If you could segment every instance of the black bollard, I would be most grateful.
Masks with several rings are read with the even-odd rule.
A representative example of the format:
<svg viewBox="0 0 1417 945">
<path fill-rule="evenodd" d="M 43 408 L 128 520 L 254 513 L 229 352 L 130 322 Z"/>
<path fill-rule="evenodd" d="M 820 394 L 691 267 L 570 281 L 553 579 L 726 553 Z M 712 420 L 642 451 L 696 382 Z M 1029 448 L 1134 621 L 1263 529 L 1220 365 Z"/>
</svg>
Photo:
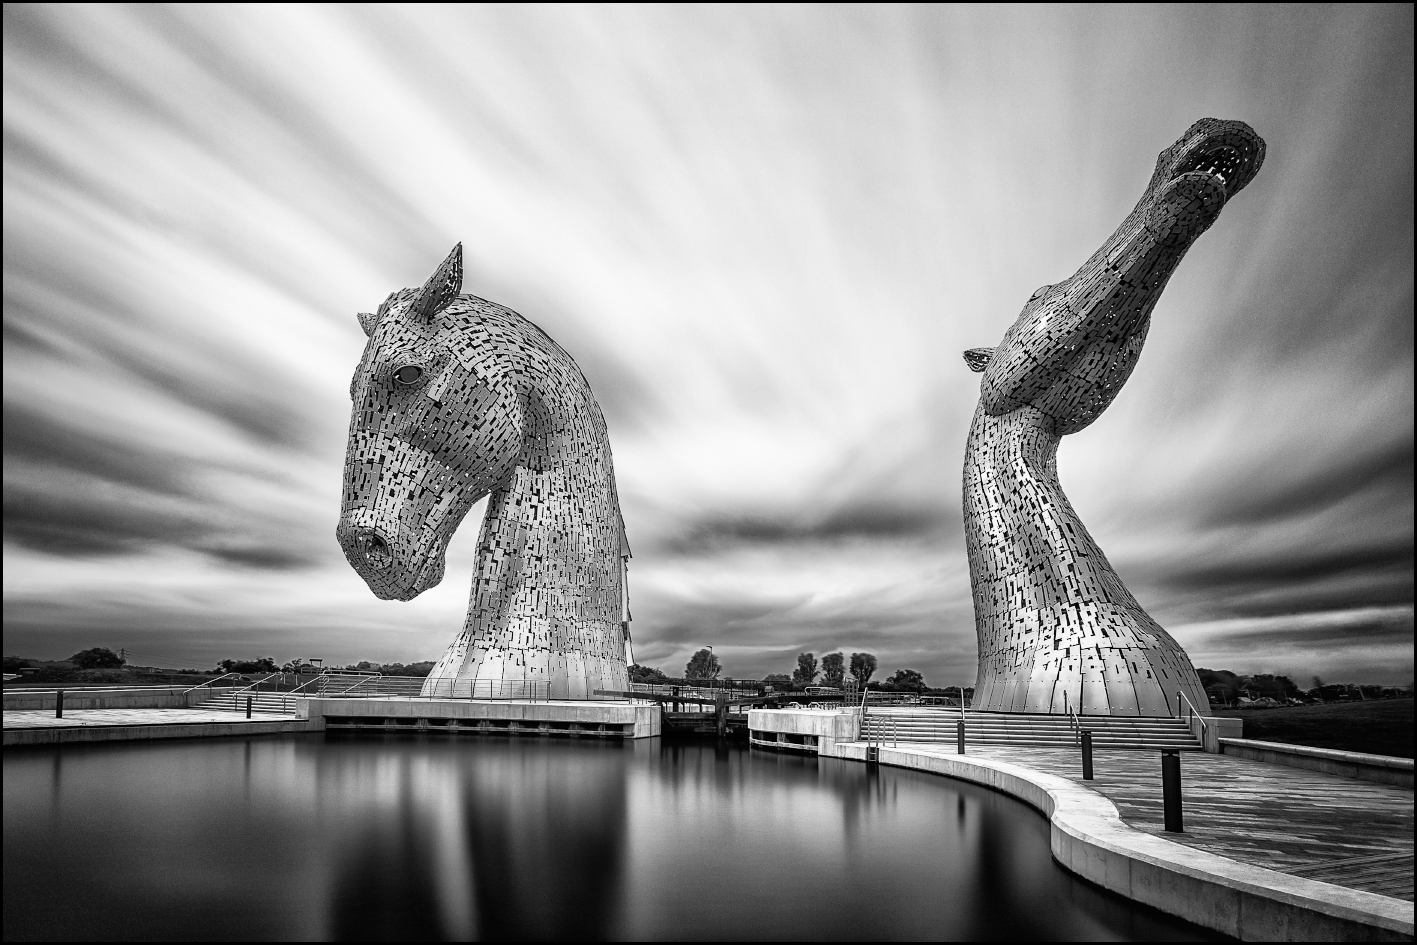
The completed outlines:
<svg viewBox="0 0 1417 945">
<path fill-rule="evenodd" d="M 1083 780 L 1093 780 L 1093 756 L 1092 733 L 1084 729 L 1081 733 L 1082 766 Z"/>
<path fill-rule="evenodd" d="M 1179 751 L 1169 750 L 1162 753 L 1164 818 L 1164 829 L 1168 832 L 1183 832 L 1181 777 Z"/>
<path fill-rule="evenodd" d="M 246 703 L 246 718 L 252 718 L 252 707 L 253 701 L 252 697 L 248 696 Z"/>
<path fill-rule="evenodd" d="M 957 754 L 962 755 L 966 753 L 965 744 L 966 744 L 965 725 L 964 720 L 958 720 L 956 732 L 957 740 Z"/>
<path fill-rule="evenodd" d="M 63 718 L 64 690 L 58 690 L 56 694 L 56 707 L 55 718 Z"/>
</svg>

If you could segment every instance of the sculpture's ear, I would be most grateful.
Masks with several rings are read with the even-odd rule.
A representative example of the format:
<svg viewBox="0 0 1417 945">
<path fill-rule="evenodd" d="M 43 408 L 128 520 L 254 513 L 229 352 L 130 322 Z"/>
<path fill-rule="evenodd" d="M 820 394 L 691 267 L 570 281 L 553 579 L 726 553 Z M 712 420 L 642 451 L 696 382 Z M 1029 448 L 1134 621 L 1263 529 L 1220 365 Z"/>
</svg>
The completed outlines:
<svg viewBox="0 0 1417 945">
<path fill-rule="evenodd" d="M 420 290 L 409 309 L 414 317 L 425 320 L 430 319 L 449 305 L 461 292 L 463 275 L 462 256 L 462 245 L 458 243 Z"/>
<path fill-rule="evenodd" d="M 985 371 L 996 349 L 992 347 L 971 348 L 963 352 L 963 358 L 971 371 L 978 373 Z"/>
<path fill-rule="evenodd" d="M 379 321 L 379 316 L 373 313 L 361 312 L 357 316 L 361 327 L 367 336 L 371 336 Z"/>
</svg>

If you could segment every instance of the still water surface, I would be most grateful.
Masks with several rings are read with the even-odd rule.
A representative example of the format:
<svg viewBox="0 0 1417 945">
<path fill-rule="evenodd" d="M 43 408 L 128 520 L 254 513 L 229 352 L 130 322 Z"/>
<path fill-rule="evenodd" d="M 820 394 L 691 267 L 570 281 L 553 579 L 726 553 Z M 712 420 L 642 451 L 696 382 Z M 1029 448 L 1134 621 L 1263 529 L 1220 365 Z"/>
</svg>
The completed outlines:
<svg viewBox="0 0 1417 945">
<path fill-rule="evenodd" d="M 989 790 L 927 774 L 702 743 L 647 740 L 630 743 L 314 734 L 8 750 L 4 752 L 4 938 L 11 939 L 467 940 L 472 939 L 1196 939 L 1203 932 L 1075 879 L 1051 860 L 1045 819 L 1023 804 Z"/>
</svg>

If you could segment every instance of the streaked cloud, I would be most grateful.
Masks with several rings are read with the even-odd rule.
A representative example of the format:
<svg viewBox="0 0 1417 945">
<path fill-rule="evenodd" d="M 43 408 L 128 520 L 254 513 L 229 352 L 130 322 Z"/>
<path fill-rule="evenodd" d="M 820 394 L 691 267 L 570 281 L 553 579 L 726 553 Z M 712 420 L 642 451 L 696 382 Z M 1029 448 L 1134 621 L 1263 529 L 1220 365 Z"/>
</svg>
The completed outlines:
<svg viewBox="0 0 1417 945">
<path fill-rule="evenodd" d="M 461 625 L 478 509 L 453 543 L 446 582 L 408 605 L 374 600 L 333 543 L 351 374 L 364 340 L 352 314 L 423 278 L 457 240 L 467 247 L 468 290 L 511 306 L 541 325 L 579 360 L 606 411 L 630 536 L 637 658 L 673 670 L 708 643 L 738 676 L 786 670 L 799 650 L 866 649 L 942 684 L 971 681 L 975 654 L 958 495 L 962 449 L 978 386 L 958 352 L 996 342 L 1033 289 L 1073 271 L 1131 209 L 1159 151 L 1202 115 L 1248 120 L 1270 144 L 1265 169 L 1192 251 L 1161 301 L 1140 367 L 1110 411 L 1059 450 L 1063 486 L 1138 598 L 1206 664 L 1265 671 L 1285 638 L 1293 672 L 1407 683 L 1412 675 L 1412 16 L 1411 7 L 202 7 L 9 5 L 5 9 L 5 603 L 7 651 L 53 657 L 101 643 L 195 665 L 242 653 L 406 660 L 435 658 Z"/>
</svg>

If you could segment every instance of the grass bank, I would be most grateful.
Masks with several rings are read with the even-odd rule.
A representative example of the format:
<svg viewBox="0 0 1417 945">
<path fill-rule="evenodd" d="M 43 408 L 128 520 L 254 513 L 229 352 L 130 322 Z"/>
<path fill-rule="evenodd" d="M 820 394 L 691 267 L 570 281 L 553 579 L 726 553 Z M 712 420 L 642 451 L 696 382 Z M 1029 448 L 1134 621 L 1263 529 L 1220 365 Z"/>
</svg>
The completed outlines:
<svg viewBox="0 0 1417 945">
<path fill-rule="evenodd" d="M 1215 716 L 1244 718 L 1244 738 L 1324 748 L 1412 758 L 1414 754 L 1414 699 L 1395 699 L 1263 709 L 1214 709 Z"/>
</svg>

